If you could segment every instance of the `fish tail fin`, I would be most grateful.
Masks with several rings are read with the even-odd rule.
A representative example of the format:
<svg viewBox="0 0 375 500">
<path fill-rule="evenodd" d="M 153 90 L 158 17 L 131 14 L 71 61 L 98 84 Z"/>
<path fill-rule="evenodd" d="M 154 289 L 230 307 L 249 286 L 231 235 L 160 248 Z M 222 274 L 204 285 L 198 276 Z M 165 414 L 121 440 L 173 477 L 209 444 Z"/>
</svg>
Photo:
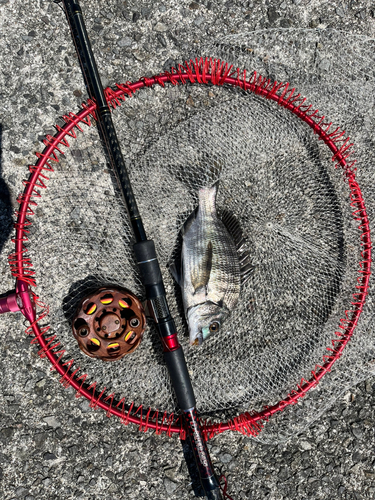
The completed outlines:
<svg viewBox="0 0 375 500">
<path fill-rule="evenodd" d="M 212 213 L 216 213 L 216 198 L 218 189 L 219 181 L 216 181 L 211 187 L 205 188 L 200 189 L 198 193 L 199 201 L 199 209 Z"/>
</svg>

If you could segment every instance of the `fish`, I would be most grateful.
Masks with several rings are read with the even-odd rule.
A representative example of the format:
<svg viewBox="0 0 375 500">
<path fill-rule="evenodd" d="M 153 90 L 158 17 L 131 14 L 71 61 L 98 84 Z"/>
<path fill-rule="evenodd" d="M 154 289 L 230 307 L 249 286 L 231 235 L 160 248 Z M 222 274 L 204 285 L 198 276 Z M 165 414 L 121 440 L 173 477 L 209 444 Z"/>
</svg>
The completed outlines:
<svg viewBox="0 0 375 500">
<path fill-rule="evenodd" d="M 228 318 L 238 302 L 242 284 L 248 280 L 252 270 L 252 266 L 244 249 L 244 241 L 238 225 L 232 217 L 226 216 L 226 225 L 218 216 L 216 208 L 216 202 L 219 180 L 213 186 L 199 189 L 198 194 L 198 206 L 188 218 L 181 229 L 182 243 L 180 258 L 171 263 L 170 270 L 173 276 L 181 288 L 184 313 L 189 327 L 189 340 L 191 345 L 200 345 L 210 336 L 219 332 L 222 328 L 224 321 Z M 237 234 L 237 239 L 230 234 L 227 226 L 232 228 L 233 232 Z"/>
</svg>

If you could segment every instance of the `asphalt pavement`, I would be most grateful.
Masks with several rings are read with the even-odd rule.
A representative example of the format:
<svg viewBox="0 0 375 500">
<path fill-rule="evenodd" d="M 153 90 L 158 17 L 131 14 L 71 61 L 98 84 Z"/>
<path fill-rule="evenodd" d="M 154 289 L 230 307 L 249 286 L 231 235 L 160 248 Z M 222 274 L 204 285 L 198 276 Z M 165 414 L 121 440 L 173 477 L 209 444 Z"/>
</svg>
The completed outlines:
<svg viewBox="0 0 375 500">
<path fill-rule="evenodd" d="M 179 438 L 140 432 L 133 425 L 125 426 L 114 418 L 108 419 L 103 411 L 91 409 L 87 401 L 75 398 L 72 390 L 63 388 L 58 379 L 24 333 L 26 324 L 20 313 L 0 316 L 0 499 L 5 500 L 98 500 L 144 499 L 151 500 L 194 498 L 194 494 Z M 104 84 L 138 78 L 145 72 L 159 72 L 169 68 L 182 54 L 200 42 L 224 35 L 269 28 L 332 28 L 375 37 L 375 3 L 371 0 L 325 2 L 316 0 L 250 1 L 188 1 L 82 0 L 82 6 Z M 12 250 L 12 216 L 28 165 L 35 162 L 33 152 L 42 148 L 41 138 L 52 129 L 57 117 L 69 110 L 77 110 L 86 93 L 75 58 L 69 31 L 61 7 L 49 0 L 0 0 L 0 137 L 2 153 L 0 159 L 0 294 L 12 289 L 14 284 L 6 258 Z M 227 477 L 229 495 L 236 500 L 337 499 L 358 500 L 375 498 L 375 472 L 374 468 L 375 378 L 370 378 L 349 390 L 313 424 L 301 434 L 284 443 L 266 445 L 237 433 L 224 433 L 209 442 L 212 459 L 217 469 Z"/>
</svg>

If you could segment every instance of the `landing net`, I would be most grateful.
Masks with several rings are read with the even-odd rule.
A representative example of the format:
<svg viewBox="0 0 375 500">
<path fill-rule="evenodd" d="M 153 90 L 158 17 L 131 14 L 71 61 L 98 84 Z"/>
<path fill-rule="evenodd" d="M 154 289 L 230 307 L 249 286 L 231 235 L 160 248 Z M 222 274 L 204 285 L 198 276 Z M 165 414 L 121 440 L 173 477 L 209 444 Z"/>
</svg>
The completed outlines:
<svg viewBox="0 0 375 500">
<path fill-rule="evenodd" d="M 373 294 L 369 288 L 371 250 L 370 227 L 375 208 L 374 198 L 360 188 L 374 182 L 374 41 L 333 32 L 280 30 L 233 36 L 201 48 L 202 59 L 195 59 L 163 77 L 143 79 L 137 91 L 128 83 L 106 91 L 114 110 L 113 117 L 147 234 L 155 242 L 172 311 L 184 349 L 201 416 L 216 422 L 230 422 L 246 433 L 234 418 L 243 412 L 264 423 L 274 413 L 293 402 L 295 406 L 267 423 L 258 438 L 275 443 L 304 428 L 350 386 L 374 372 L 375 359 Z M 143 293 L 132 251 L 133 237 L 115 180 L 107 167 L 95 126 L 90 128 L 73 114 L 65 116 L 59 126 L 78 121 L 64 142 L 48 137 L 45 143 L 54 147 L 29 199 L 21 196 L 19 200 L 33 211 L 31 227 L 19 227 L 18 238 L 26 238 L 27 257 L 20 263 L 17 255 L 11 256 L 14 274 L 37 280 L 37 294 L 49 307 L 49 315 L 39 322 L 46 338 L 58 338 L 60 345 L 52 349 L 54 341 L 40 353 L 60 351 L 67 370 L 66 382 L 73 372 L 90 374 L 88 379 L 106 390 L 101 397 L 116 393 L 117 402 L 124 397 L 128 408 L 153 408 L 169 414 L 177 409 L 154 327 L 149 326 L 139 349 L 119 362 L 105 363 L 82 355 L 71 332 L 71 322 L 80 300 L 92 290 L 108 284 L 124 286 L 142 298 Z M 242 290 L 239 303 L 221 331 L 198 347 L 190 347 L 181 302 L 181 293 L 168 270 L 182 224 L 197 205 L 197 190 L 220 180 L 217 200 L 218 214 L 229 211 L 240 224 L 255 271 Z M 86 121 L 95 125 L 93 107 Z M 215 424 L 210 431 L 220 433 L 221 428 Z"/>
</svg>

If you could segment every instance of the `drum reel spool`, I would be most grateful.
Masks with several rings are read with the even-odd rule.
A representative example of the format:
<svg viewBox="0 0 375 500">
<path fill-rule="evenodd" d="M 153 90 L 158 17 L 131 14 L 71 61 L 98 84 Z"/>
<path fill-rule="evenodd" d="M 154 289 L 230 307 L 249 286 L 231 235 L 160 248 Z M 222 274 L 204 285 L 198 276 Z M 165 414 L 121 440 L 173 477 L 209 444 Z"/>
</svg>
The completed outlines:
<svg viewBox="0 0 375 500">
<path fill-rule="evenodd" d="M 81 301 L 72 323 L 73 334 L 76 339 L 81 350 L 87 355 L 94 358 L 99 358 L 104 361 L 115 361 L 132 352 L 139 346 L 146 326 L 146 318 L 142 304 L 136 296 L 128 290 L 115 287 L 103 287 L 90 294 Z"/>
</svg>

